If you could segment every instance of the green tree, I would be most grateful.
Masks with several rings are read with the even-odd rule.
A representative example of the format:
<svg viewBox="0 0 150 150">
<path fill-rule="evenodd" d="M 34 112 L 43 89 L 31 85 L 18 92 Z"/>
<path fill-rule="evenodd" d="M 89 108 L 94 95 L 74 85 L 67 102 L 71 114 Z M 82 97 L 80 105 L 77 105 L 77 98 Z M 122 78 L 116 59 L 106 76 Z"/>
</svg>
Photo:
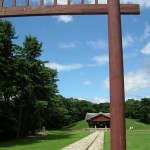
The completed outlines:
<svg viewBox="0 0 150 150">
<path fill-rule="evenodd" d="M 13 40 L 16 39 L 15 34 L 15 29 L 9 21 L 4 21 L 0 20 L 0 92 L 2 96 L 3 100 L 9 101 L 13 96 L 13 92 L 14 88 L 13 87 L 13 83 L 15 75 L 15 69 L 13 65 L 14 63 L 13 55 L 15 50 L 16 45 L 13 44 Z"/>
<path fill-rule="evenodd" d="M 15 34 L 15 29 L 9 21 L 4 21 L 0 20 L 0 139 L 8 139 L 14 137 L 15 133 L 16 135 L 17 128 L 16 130 L 17 122 L 15 115 L 15 107 L 12 100 L 14 96 L 14 87 L 15 71 L 16 73 L 14 66 L 14 53 L 16 45 L 13 44 L 13 40 L 16 39 Z"/>
<path fill-rule="evenodd" d="M 109 113 L 110 111 L 110 103 L 106 102 L 104 103 L 100 103 L 99 106 L 99 110 L 100 112 Z"/>
<path fill-rule="evenodd" d="M 128 99 L 125 104 L 125 114 L 127 118 L 135 119 L 139 119 L 139 111 L 141 106 L 141 102 L 139 100 L 129 99 Z"/>
<path fill-rule="evenodd" d="M 15 137 L 15 136 L 17 132 L 17 122 L 16 118 L 14 114 L 15 114 L 15 107 L 13 103 L 12 102 L 0 100 L 0 140 L 7 140 Z"/>
<path fill-rule="evenodd" d="M 56 86 L 57 78 L 57 71 L 49 68 L 45 66 L 46 61 L 41 61 L 39 58 L 42 52 L 41 47 L 42 49 L 42 43 L 39 42 L 36 37 L 27 36 L 23 42 L 23 46 L 19 46 L 14 44 L 14 39 L 16 39 L 15 34 L 15 29 L 9 21 L 4 21 L 0 20 L 0 73 L 1 71 L 0 78 L 0 101 L 3 106 L 6 106 L 5 111 L 3 107 L 0 108 L 0 112 L 3 112 L 0 116 L 0 120 L 1 124 L 0 129 L 0 134 L 9 136 L 8 132 L 11 133 L 10 137 L 14 136 L 14 132 L 17 136 L 17 138 L 26 136 L 30 132 L 35 132 L 35 129 L 39 129 L 46 122 L 45 113 L 50 106 L 51 101 L 56 97 L 57 89 L 57 84 Z M 63 112 L 67 111 L 61 107 L 59 115 Z M 8 131 L 7 133 L 6 128 Z M 47 105 L 44 104 L 47 103 Z"/>
<path fill-rule="evenodd" d="M 59 98 L 61 97 L 57 96 L 56 97 L 52 99 L 49 102 L 48 100 L 48 105 L 45 117 L 47 118 L 45 118 L 46 122 L 45 123 L 46 129 L 59 129 L 63 127 L 64 126 L 69 124 L 68 121 L 70 120 L 70 116 L 68 115 L 68 111 L 63 104 Z"/>
<path fill-rule="evenodd" d="M 42 43 L 39 43 L 39 42 L 36 37 L 27 36 L 23 44 L 23 47 L 18 47 L 18 50 L 16 54 L 17 65 L 16 80 L 15 84 L 17 93 L 15 98 L 16 106 L 18 106 L 19 115 L 18 116 L 19 120 L 18 125 L 18 132 L 17 137 L 22 137 L 27 135 L 31 127 L 31 123 L 28 122 L 32 122 L 32 114 L 34 114 L 34 110 L 36 111 L 37 102 L 45 99 L 49 100 L 49 99 L 54 97 L 57 91 L 57 87 L 56 83 L 57 79 L 56 80 L 57 74 L 56 70 L 51 69 L 45 66 L 45 62 L 38 59 L 39 56 L 41 56 L 41 51 Z M 33 127 L 32 130 L 33 132 Z"/>
<path fill-rule="evenodd" d="M 141 117 L 139 117 L 141 122 L 148 124 L 150 124 L 150 98 L 144 98 L 142 99 L 141 100 L 141 106 L 139 110 L 140 116 Z"/>
</svg>

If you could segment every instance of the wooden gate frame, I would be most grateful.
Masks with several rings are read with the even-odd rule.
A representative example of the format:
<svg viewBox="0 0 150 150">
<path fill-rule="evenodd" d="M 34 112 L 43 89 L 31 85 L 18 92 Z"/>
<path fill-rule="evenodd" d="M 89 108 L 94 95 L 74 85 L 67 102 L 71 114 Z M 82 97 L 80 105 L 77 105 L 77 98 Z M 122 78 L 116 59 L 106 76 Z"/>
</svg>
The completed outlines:
<svg viewBox="0 0 150 150">
<path fill-rule="evenodd" d="M 59 5 L 56 0 L 54 0 L 54 4 L 50 6 L 44 5 L 44 0 L 40 0 L 40 6 L 30 6 L 29 4 L 30 0 L 26 0 L 26 6 L 16 6 L 16 0 L 12 0 L 12 7 L 8 8 L 3 8 L 3 0 L 0 0 L 0 18 L 7 17 L 12 17 L 31 16 L 35 16 L 58 15 L 76 15 L 99 14 L 108 14 L 108 23 L 109 45 L 109 59 L 110 81 L 110 103 L 111 125 L 111 150 L 126 150 L 126 142 L 125 123 L 124 92 L 124 80 L 123 57 L 122 40 L 121 21 L 121 14 L 140 14 L 140 8 L 138 4 L 120 4 L 120 0 L 107 0 L 107 4 L 98 4 L 98 0 L 95 0 L 95 4 L 85 4 L 83 0 L 81 0 L 81 4 L 76 5 L 71 3 L 71 0 L 68 0 L 66 5 Z"/>
</svg>

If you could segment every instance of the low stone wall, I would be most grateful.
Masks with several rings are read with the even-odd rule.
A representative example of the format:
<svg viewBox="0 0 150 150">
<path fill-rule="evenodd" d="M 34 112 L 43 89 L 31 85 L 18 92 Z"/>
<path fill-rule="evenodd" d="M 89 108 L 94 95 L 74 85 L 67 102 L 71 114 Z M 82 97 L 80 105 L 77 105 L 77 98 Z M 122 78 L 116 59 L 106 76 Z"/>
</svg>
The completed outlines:
<svg viewBox="0 0 150 150">
<path fill-rule="evenodd" d="M 110 128 L 84 128 L 83 131 L 110 131 Z"/>
</svg>

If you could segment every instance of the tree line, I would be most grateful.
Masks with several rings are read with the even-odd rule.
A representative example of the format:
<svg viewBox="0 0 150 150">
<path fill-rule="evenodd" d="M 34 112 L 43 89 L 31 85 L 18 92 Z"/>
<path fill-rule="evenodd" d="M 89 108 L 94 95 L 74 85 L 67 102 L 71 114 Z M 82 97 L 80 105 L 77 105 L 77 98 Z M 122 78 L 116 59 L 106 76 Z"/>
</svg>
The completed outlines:
<svg viewBox="0 0 150 150">
<path fill-rule="evenodd" d="M 95 104 L 91 102 L 84 100 L 80 100 L 73 98 L 66 98 L 59 94 L 57 84 L 58 79 L 57 74 L 57 70 L 46 67 L 47 61 L 43 61 L 39 58 L 42 54 L 42 43 L 38 41 L 36 37 L 26 36 L 22 45 L 15 44 L 15 40 L 19 38 L 16 36 L 15 29 L 10 21 L 4 21 L 0 20 L 0 140 L 12 139 L 17 138 L 21 138 L 25 137 L 30 134 L 35 134 L 37 131 L 41 130 L 43 126 L 48 130 L 53 129 L 59 129 L 63 127 L 84 119 L 87 112 L 110 112 L 110 103 L 105 103 Z M 140 101 L 132 100 L 126 101 L 126 117 L 131 118 L 138 119 L 143 122 L 150 123 L 150 99 L 145 98 Z"/>
<path fill-rule="evenodd" d="M 125 102 L 125 112 L 126 118 L 136 119 L 140 121 L 141 122 L 148 124 L 150 124 L 150 98 L 142 98 L 141 100 L 129 99 Z"/>
</svg>

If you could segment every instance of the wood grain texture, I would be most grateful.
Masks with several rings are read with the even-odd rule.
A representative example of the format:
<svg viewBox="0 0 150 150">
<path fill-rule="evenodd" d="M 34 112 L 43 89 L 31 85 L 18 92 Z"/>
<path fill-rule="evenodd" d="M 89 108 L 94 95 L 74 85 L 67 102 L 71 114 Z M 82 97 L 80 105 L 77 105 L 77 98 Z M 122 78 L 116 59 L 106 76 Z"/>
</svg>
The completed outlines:
<svg viewBox="0 0 150 150">
<path fill-rule="evenodd" d="M 13 7 L 16 7 L 16 0 L 13 0 L 13 5 L 12 3 Z"/>
<path fill-rule="evenodd" d="M 2 9 L 3 5 L 3 1 L 0 1 L 0 11 Z"/>
<path fill-rule="evenodd" d="M 26 0 L 26 6 L 29 6 L 29 0 Z"/>
<path fill-rule="evenodd" d="M 61 5 L 43 6 L 29 6 L 28 0 L 26 0 L 26 6 L 7 8 L 2 7 L 0 10 L 0 17 L 11 17 L 28 16 L 39 16 L 56 15 L 79 15 L 96 14 L 108 14 L 108 5 L 106 4 L 91 4 L 85 5 L 87 4 L 69 5 Z M 123 14 L 138 14 L 140 13 L 140 9 L 138 4 L 121 4 L 120 7 L 120 13 Z M 58 2 L 55 0 L 55 4 Z M 0 3 L 1 4 L 0 7 L 2 4 Z"/>
</svg>

